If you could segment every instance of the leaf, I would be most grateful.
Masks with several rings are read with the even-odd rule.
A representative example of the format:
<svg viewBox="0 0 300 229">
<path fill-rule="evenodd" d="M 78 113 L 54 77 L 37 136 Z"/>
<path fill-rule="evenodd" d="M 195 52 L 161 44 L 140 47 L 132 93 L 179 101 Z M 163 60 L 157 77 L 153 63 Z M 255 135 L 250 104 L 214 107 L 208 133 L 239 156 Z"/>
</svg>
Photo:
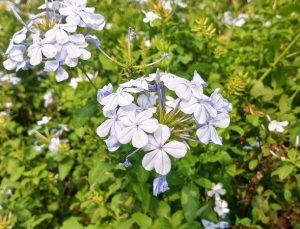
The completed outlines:
<svg viewBox="0 0 300 229">
<path fill-rule="evenodd" d="M 249 164 L 249 169 L 252 170 L 256 168 L 258 164 L 258 160 L 256 159 L 254 159 L 250 161 Z"/>
<path fill-rule="evenodd" d="M 244 129 L 243 129 L 240 127 L 236 125 L 231 125 L 233 126 L 229 126 L 228 129 L 236 132 L 240 134 L 241 136 L 244 135 Z"/>
<path fill-rule="evenodd" d="M 134 214 L 133 213 L 132 217 L 135 222 L 141 227 L 139 228 L 150 228 L 152 224 L 152 219 L 150 218 L 146 215 L 142 213 L 139 212 Z"/>
<path fill-rule="evenodd" d="M 274 171 L 271 173 L 271 177 L 272 176 L 278 175 L 280 180 L 282 181 L 290 175 L 290 173 L 292 173 L 294 169 L 294 166 L 290 164 L 286 164 L 278 168 Z"/>
<path fill-rule="evenodd" d="M 265 88 L 263 83 L 260 81 L 255 81 L 255 83 L 253 87 L 251 88 L 250 93 L 254 98 L 258 97 L 262 95 Z"/>
<path fill-rule="evenodd" d="M 72 217 L 70 218 L 65 221 L 64 222 L 62 226 L 62 227 L 59 228 L 61 229 L 84 229 L 84 226 L 82 225 L 78 222 L 79 218 L 77 217 Z"/>
<path fill-rule="evenodd" d="M 61 162 L 60 160 L 59 167 L 59 178 L 60 180 L 64 180 L 69 173 L 72 168 L 72 167 L 74 163 L 74 161 L 69 157 L 64 158 Z"/>
<path fill-rule="evenodd" d="M 195 183 L 202 187 L 207 188 L 207 189 L 211 188 L 212 184 L 211 181 L 203 177 L 198 178 L 196 181 L 195 179 Z"/>
<path fill-rule="evenodd" d="M 243 218 L 241 219 L 237 218 L 236 223 L 236 225 L 241 225 L 249 227 L 251 226 L 251 219 L 247 218 Z"/>
<path fill-rule="evenodd" d="M 91 100 L 93 101 L 88 101 L 85 106 L 82 107 L 76 110 L 74 114 L 74 118 L 73 120 L 76 127 L 81 127 L 93 116 L 97 109 L 98 104 L 97 104 L 96 100 Z"/>
<path fill-rule="evenodd" d="M 214 208 L 214 203 L 210 202 L 211 203 L 208 203 L 203 206 L 198 210 L 196 214 L 198 218 L 205 219 L 210 221 L 214 221 L 214 222 L 218 220 L 218 218 L 213 208 Z"/>
<path fill-rule="evenodd" d="M 107 180 L 113 175 L 110 173 L 111 167 L 110 165 L 102 161 L 99 161 L 95 163 L 95 164 L 89 172 L 88 176 L 88 180 L 90 184 L 91 185 L 95 184 L 99 184 L 103 183 Z"/>
<path fill-rule="evenodd" d="M 278 105 L 281 112 L 285 112 L 290 110 L 291 109 L 291 105 L 289 97 L 285 94 L 283 94 L 280 98 L 279 103 Z"/>
<path fill-rule="evenodd" d="M 254 126 L 256 126 L 256 128 L 259 124 L 259 117 L 255 115 L 247 115 L 246 118 L 248 122 Z"/>
<path fill-rule="evenodd" d="M 157 210 L 157 215 L 162 216 L 167 218 L 168 217 L 169 217 L 171 210 L 170 206 L 165 202 L 159 202 Z"/>
<path fill-rule="evenodd" d="M 196 216 L 197 215 L 197 211 L 199 207 L 199 191 L 197 187 L 193 183 L 189 183 L 191 184 L 186 185 L 182 188 L 181 195 L 181 203 L 184 213 L 184 215 L 186 219 L 188 222 L 192 222 Z"/>
<path fill-rule="evenodd" d="M 279 10 L 279 14 L 283 16 L 287 16 L 294 12 L 297 13 L 299 13 L 300 11 L 300 4 L 295 3 L 292 3 L 288 4 L 284 4 Z"/>
</svg>

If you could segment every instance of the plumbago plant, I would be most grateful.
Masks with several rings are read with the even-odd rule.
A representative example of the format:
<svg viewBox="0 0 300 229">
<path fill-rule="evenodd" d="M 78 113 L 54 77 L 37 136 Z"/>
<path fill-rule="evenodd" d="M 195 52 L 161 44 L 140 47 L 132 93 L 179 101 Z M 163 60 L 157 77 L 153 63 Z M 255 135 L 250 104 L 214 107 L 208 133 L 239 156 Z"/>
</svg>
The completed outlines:
<svg viewBox="0 0 300 229">
<path fill-rule="evenodd" d="M 64 229 L 127 228 L 206 228 L 252 228 L 298 228 L 300 224 L 299 170 L 300 166 L 299 91 L 299 38 L 299 2 L 292 0 L 270 1 L 253 1 L 131 0 L 50 0 L 0 1 L 0 62 L 0 71 L 0 228 L 60 228 Z"/>
<path fill-rule="evenodd" d="M 105 137 L 110 134 L 106 141 L 109 151 L 115 151 L 123 144 L 127 144 L 131 142 L 136 149 L 127 156 L 123 164 L 126 168 L 131 166 L 129 158 L 140 150 L 147 153 L 143 156 L 142 164 L 147 171 L 155 170 L 158 174 L 163 175 L 154 180 L 153 189 L 153 193 L 156 197 L 159 193 L 169 190 L 165 175 L 171 171 L 171 161 L 169 157 L 180 158 L 184 157 L 189 148 L 188 141 L 194 141 L 205 144 L 213 143 L 221 145 L 222 141 L 215 128 L 224 128 L 228 127 L 230 120 L 228 113 L 232 108 L 231 104 L 219 94 L 219 89 L 216 89 L 210 96 L 204 95 L 204 87 L 208 85 L 195 70 L 193 79 L 190 81 L 170 73 L 161 73 L 158 69 L 157 72 L 146 77 L 140 77 L 121 84 L 118 89 L 114 92 L 111 84 L 106 86 L 98 91 L 98 101 L 103 106 L 104 116 L 109 119 L 105 121 L 97 128 L 97 134 L 101 137 Z M 175 98 L 170 95 L 176 95 Z"/>
</svg>

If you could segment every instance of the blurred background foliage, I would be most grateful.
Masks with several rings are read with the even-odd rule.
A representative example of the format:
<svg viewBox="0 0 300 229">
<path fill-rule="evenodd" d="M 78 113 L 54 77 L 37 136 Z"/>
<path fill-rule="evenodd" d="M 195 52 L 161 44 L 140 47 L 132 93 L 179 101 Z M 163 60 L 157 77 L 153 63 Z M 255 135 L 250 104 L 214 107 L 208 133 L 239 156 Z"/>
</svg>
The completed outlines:
<svg viewBox="0 0 300 229">
<path fill-rule="evenodd" d="M 108 153 L 104 142 L 96 134 L 95 129 L 104 120 L 93 89 L 87 81 L 79 82 L 76 88 L 71 81 L 56 83 L 54 75 L 45 75 L 38 69 L 30 71 L 20 71 L 16 75 L 22 82 L 15 84 L 0 80 L 0 143 L 0 216 L 0 228 L 60 228 L 64 229 L 127 228 L 202 228 L 201 219 L 217 220 L 213 207 L 213 201 L 205 193 L 211 186 L 211 182 L 222 182 L 227 192 L 225 199 L 229 202 L 230 213 L 226 219 L 233 228 L 300 228 L 300 154 L 296 140 L 300 132 L 300 38 L 300 3 L 296 0 L 233 0 L 229 1 L 187 0 L 187 8 L 173 6 L 173 12 L 164 11 L 157 0 L 141 6 L 137 1 L 113 0 L 89 0 L 88 4 L 105 16 L 107 23 L 106 29 L 96 34 L 100 40 L 102 48 L 121 62 L 125 62 L 128 57 L 126 39 L 128 27 L 133 27 L 138 34 L 133 46 L 133 58 L 136 63 L 148 63 L 159 59 L 164 51 L 169 54 L 170 58 L 156 66 L 136 72 L 118 67 L 94 49 L 92 58 L 84 64 L 84 69 L 94 76 L 93 82 L 100 88 L 111 81 L 116 86 L 127 79 L 153 72 L 158 68 L 190 79 L 196 69 L 209 84 L 208 91 L 218 87 L 233 105 L 231 127 L 222 131 L 223 147 L 193 145 L 186 157 L 173 162 L 173 169 L 167 179 L 171 190 L 158 197 L 152 197 L 152 181 L 155 175 L 144 170 L 140 163 L 142 155 L 137 155 L 130 170 L 119 165 L 130 149 L 125 147 L 113 153 Z M 5 59 L 4 53 L 11 37 L 21 26 L 2 1 L 0 5 L 0 63 Z M 30 1 L 22 0 L 19 6 L 22 17 L 26 19 L 32 13 L 36 13 L 41 1 Z M 61 140 L 57 154 L 53 155 L 47 147 L 38 148 L 39 144 L 47 145 L 55 134 L 63 128 L 61 124 L 67 125 L 68 131 L 60 131 Z M 287 120 L 289 124 L 284 133 L 269 132 L 267 114 L 274 120 Z M 151 10 L 161 15 L 161 20 L 156 20 L 152 26 L 143 22 L 143 11 Z M 227 11 L 233 19 L 242 14 L 247 15 L 243 26 L 229 25 L 224 20 Z M 44 116 L 52 117 L 50 122 L 38 130 L 40 134 L 28 134 L 29 131 L 38 127 L 37 122 Z M 82 71 L 73 69 L 69 71 L 71 78 L 81 79 Z M 47 106 L 47 93 L 51 94 L 52 102 Z M 9 75 L 1 66 L 1 77 Z"/>
</svg>

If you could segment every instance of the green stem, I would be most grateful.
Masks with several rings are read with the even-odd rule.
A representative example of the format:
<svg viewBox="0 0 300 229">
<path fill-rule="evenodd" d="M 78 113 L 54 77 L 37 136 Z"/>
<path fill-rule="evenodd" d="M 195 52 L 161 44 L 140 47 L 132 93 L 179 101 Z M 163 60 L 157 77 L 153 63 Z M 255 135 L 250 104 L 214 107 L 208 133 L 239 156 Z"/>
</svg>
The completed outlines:
<svg viewBox="0 0 300 229">
<path fill-rule="evenodd" d="M 300 37 L 300 32 L 290 43 L 281 54 L 271 65 L 271 67 L 267 69 L 265 73 L 259 78 L 259 81 L 262 81 L 273 69 L 281 60 L 285 55 L 289 49 L 293 46 Z"/>
<path fill-rule="evenodd" d="M 98 90 L 96 86 L 92 81 L 86 72 L 82 69 L 81 70 L 85 76 L 88 80 L 89 82 L 94 88 L 96 92 L 96 94 Z"/>
<path fill-rule="evenodd" d="M 100 52 L 107 58 L 116 64 L 124 68 L 126 67 L 126 65 L 118 61 L 111 57 L 99 46 L 100 47 L 97 47 Z"/>
<path fill-rule="evenodd" d="M 128 55 L 128 66 L 131 66 L 132 60 L 131 46 L 130 35 L 128 32 L 128 37 L 127 41 L 128 39 L 127 43 L 128 43 L 127 48 L 128 50 L 127 49 Z"/>
<path fill-rule="evenodd" d="M 300 89 L 297 89 L 290 98 L 291 102 L 292 101 L 300 90 Z"/>
<path fill-rule="evenodd" d="M 166 58 L 168 58 L 164 55 L 158 60 L 148 64 L 136 65 L 135 65 L 130 68 L 141 70 L 139 69 L 143 69 L 148 67 L 153 66 L 157 64 Z"/>
</svg>

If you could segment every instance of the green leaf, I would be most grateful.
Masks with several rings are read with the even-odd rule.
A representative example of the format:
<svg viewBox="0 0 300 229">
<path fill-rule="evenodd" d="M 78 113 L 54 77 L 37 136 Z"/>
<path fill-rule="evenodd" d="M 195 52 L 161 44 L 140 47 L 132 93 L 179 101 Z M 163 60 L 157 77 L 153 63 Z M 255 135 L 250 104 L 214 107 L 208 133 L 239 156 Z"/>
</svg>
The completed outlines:
<svg viewBox="0 0 300 229">
<path fill-rule="evenodd" d="M 142 213 L 138 212 L 139 213 L 136 213 L 132 215 L 133 219 L 140 227 L 140 228 L 144 229 L 142 228 L 150 228 L 152 224 L 152 222 L 151 218 L 150 218 L 146 215 Z"/>
<path fill-rule="evenodd" d="M 91 185 L 95 184 L 99 184 L 103 183 L 109 179 L 112 176 L 110 172 L 112 166 L 102 161 L 98 161 L 100 162 L 96 162 L 95 164 L 89 172 L 88 176 L 88 180 L 90 184 Z"/>
<path fill-rule="evenodd" d="M 249 164 L 249 169 L 252 170 L 256 168 L 258 164 L 258 160 L 256 159 L 254 159 L 250 161 Z"/>
<path fill-rule="evenodd" d="M 236 223 L 236 225 L 242 225 L 248 227 L 252 226 L 251 225 L 251 219 L 247 218 L 243 218 L 241 219 L 237 218 Z"/>
<path fill-rule="evenodd" d="M 259 117 L 255 115 L 250 115 L 246 116 L 247 121 L 251 124 L 256 127 L 259 125 Z"/>
<path fill-rule="evenodd" d="M 60 160 L 59 167 L 59 178 L 60 180 L 64 180 L 69 173 L 72 168 L 72 167 L 74 163 L 74 161 L 69 157 L 64 158 L 61 162 Z"/>
<path fill-rule="evenodd" d="M 84 226 L 82 225 L 78 222 L 79 218 L 75 217 L 72 217 L 70 218 L 65 221 L 64 222 L 62 226 L 62 227 L 59 228 L 61 229 L 84 229 Z"/>
<path fill-rule="evenodd" d="M 168 217 L 169 217 L 171 210 L 170 206 L 165 202 L 159 202 L 158 207 L 156 213 L 157 211 L 157 215 L 162 216 L 167 218 Z"/>
<path fill-rule="evenodd" d="M 214 210 L 214 203 L 210 202 L 208 203 L 203 206 L 198 210 L 196 215 L 198 215 L 196 216 L 202 219 L 204 219 L 215 222 L 219 219 L 218 218 Z"/>
<path fill-rule="evenodd" d="M 250 89 L 250 94 L 255 98 L 260 96 L 262 95 L 265 88 L 263 83 L 260 81 L 255 81 L 255 83 L 251 90 Z"/>
<path fill-rule="evenodd" d="M 197 187 L 192 183 L 190 183 L 182 188 L 181 195 L 181 203 L 184 213 L 184 215 L 186 219 L 188 222 L 192 222 L 196 216 L 197 215 L 197 211 L 199 207 L 199 191 Z"/>
<path fill-rule="evenodd" d="M 282 181 L 286 178 L 293 172 L 294 168 L 294 166 L 290 164 L 284 164 L 284 165 L 278 168 L 274 171 L 271 173 L 271 177 L 272 176 L 278 175 L 280 180 Z"/>
<path fill-rule="evenodd" d="M 210 189 L 212 185 L 211 181 L 203 177 L 198 178 L 196 181 L 195 179 L 195 183 L 202 187 L 209 189 Z"/>
<path fill-rule="evenodd" d="M 74 120 L 73 120 L 76 127 L 81 127 L 85 124 L 86 124 L 89 119 L 93 116 L 97 109 L 98 103 L 97 105 L 97 101 L 93 100 L 92 101 L 88 101 L 85 106 L 82 107 L 76 110 L 74 114 Z"/>
<path fill-rule="evenodd" d="M 242 136 L 243 134 L 244 136 L 244 129 L 243 129 L 240 127 L 236 125 L 231 125 L 233 126 L 229 126 L 228 129 L 236 132 Z"/>
</svg>

